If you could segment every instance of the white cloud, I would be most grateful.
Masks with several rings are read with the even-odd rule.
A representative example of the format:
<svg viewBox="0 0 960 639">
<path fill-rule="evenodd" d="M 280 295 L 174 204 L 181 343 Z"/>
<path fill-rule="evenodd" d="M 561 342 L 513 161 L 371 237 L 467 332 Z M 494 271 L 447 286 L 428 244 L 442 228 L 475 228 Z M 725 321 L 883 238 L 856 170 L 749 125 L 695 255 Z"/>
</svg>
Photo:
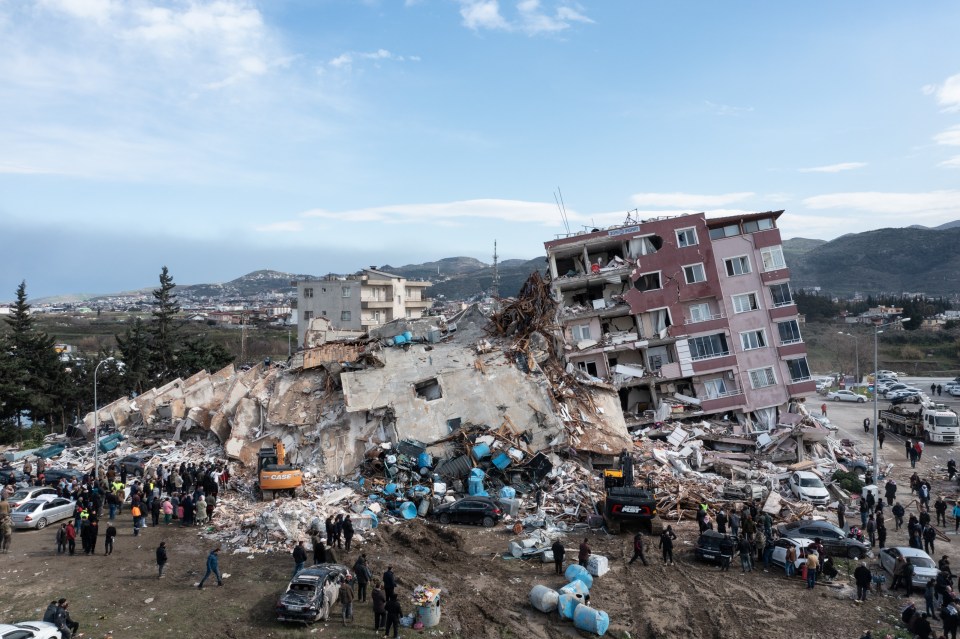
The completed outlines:
<svg viewBox="0 0 960 639">
<path fill-rule="evenodd" d="M 386 60 L 401 62 L 408 60 L 413 61 L 420 61 L 420 56 L 411 56 L 407 58 L 401 55 L 394 54 L 385 49 L 378 49 L 377 51 L 369 52 L 346 52 L 339 55 L 329 61 L 328 66 L 338 69 L 349 69 L 356 61 L 367 60 L 376 62 Z"/>
<path fill-rule="evenodd" d="M 960 156 L 955 156 L 943 161 L 939 165 L 940 167 L 956 169 L 960 169 Z"/>
<path fill-rule="evenodd" d="M 934 136 L 934 140 L 941 145 L 956 146 L 960 146 L 960 125 L 955 125 L 941 132 Z"/>
<path fill-rule="evenodd" d="M 944 110 L 949 112 L 960 111 L 960 74 L 948 77 L 941 85 L 931 84 L 923 87 L 923 92 L 928 95 L 932 95 L 936 97 L 938 103 Z"/>
<path fill-rule="evenodd" d="M 859 169 L 868 165 L 864 162 L 846 162 L 844 163 L 840 163 L 816 167 L 804 168 L 799 169 L 799 172 L 806 173 L 836 173 Z"/>
<path fill-rule="evenodd" d="M 513 19 L 506 18 L 502 13 L 499 0 L 459 0 L 460 12 L 464 26 L 476 31 L 483 29 L 525 33 L 531 35 L 560 32 L 570 28 L 575 23 L 589 24 L 593 22 L 578 5 L 567 3 L 558 4 L 552 11 L 544 9 L 541 0 L 520 0 L 515 3 L 516 15 Z"/>
<path fill-rule="evenodd" d="M 688 210 L 720 207 L 745 200 L 754 196 L 753 192 L 739 192 L 716 195 L 711 195 L 680 193 L 641 193 L 632 195 L 631 200 L 636 206 L 671 207 Z"/>
<path fill-rule="evenodd" d="M 303 218 L 322 218 L 354 223 L 363 222 L 419 222 L 444 220 L 449 221 L 466 218 L 471 218 L 552 225 L 560 225 L 561 219 L 555 203 L 549 203 L 496 199 L 477 199 L 442 203 L 418 204 L 403 204 L 339 211 L 330 211 L 323 209 L 315 209 L 300 213 Z M 572 218 L 581 219 L 576 213 L 568 209 L 568 215 Z"/>
<path fill-rule="evenodd" d="M 911 193 L 874 192 L 855 192 L 828 194 L 810 197 L 802 201 L 804 205 L 812 209 L 835 209 L 856 210 L 877 214 L 889 215 L 893 221 L 903 222 L 902 215 L 925 216 L 935 216 L 945 213 L 960 214 L 960 190 L 940 190 L 938 191 Z"/>
<path fill-rule="evenodd" d="M 303 222 L 296 220 L 291 221 L 282 221 L 256 226 L 255 229 L 260 232 L 302 232 L 304 228 Z"/>
</svg>

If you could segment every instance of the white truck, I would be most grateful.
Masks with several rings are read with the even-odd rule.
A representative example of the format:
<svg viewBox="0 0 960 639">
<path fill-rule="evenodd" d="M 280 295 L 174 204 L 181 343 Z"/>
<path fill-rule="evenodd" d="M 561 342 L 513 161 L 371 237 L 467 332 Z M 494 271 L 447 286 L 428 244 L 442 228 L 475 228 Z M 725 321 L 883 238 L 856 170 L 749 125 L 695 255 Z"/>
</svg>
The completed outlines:
<svg viewBox="0 0 960 639">
<path fill-rule="evenodd" d="M 960 424 L 957 413 L 944 405 L 927 400 L 921 404 L 919 410 L 911 410 L 902 405 L 893 406 L 889 409 L 880 411 L 879 420 L 883 428 L 904 436 L 923 439 L 927 442 L 952 444 L 960 441 Z"/>
</svg>

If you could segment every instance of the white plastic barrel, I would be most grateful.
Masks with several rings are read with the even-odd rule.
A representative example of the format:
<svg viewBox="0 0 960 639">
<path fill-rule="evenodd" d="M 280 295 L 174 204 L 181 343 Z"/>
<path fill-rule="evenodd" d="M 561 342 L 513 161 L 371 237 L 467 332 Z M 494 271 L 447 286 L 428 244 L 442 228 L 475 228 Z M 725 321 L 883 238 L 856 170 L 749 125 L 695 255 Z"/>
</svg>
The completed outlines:
<svg viewBox="0 0 960 639">
<path fill-rule="evenodd" d="M 544 585 L 535 585 L 531 591 L 529 596 L 531 604 L 539 611 L 547 613 L 557 610 L 559 598 L 560 594 Z"/>
<path fill-rule="evenodd" d="M 606 612 L 594 609 L 584 604 L 576 606 L 573 616 L 574 624 L 576 628 L 596 634 L 600 636 L 604 635 L 609 627 L 609 618 Z"/>
<path fill-rule="evenodd" d="M 588 588 L 592 587 L 593 577 L 586 568 L 583 567 L 578 564 L 570 564 L 564 572 L 564 576 L 571 581 L 582 581 Z"/>
</svg>

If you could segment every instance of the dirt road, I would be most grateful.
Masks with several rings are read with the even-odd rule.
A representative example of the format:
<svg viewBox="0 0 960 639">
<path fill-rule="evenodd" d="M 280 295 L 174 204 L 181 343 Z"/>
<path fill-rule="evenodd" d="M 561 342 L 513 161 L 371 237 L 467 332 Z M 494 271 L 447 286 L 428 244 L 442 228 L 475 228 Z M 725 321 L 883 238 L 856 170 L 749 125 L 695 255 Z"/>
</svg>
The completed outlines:
<svg viewBox="0 0 960 639">
<path fill-rule="evenodd" d="M 238 555 L 225 548 L 220 567 L 227 576 L 224 588 L 193 589 L 212 543 L 199 537 L 195 529 L 148 528 L 136 539 L 126 518 L 113 556 L 55 556 L 53 529 L 16 533 L 11 555 L 0 555 L 0 622 L 40 617 L 50 599 L 66 596 L 87 637 L 149 638 L 178 636 L 246 638 L 319 636 L 344 638 L 373 636 L 368 605 L 359 604 L 356 626 L 344 629 L 339 623 L 318 624 L 308 628 L 277 625 L 272 606 L 288 580 L 293 565 L 290 556 Z M 610 557 L 611 572 L 594 582 L 591 604 L 610 613 L 612 637 L 670 637 L 859 638 L 865 629 L 892 628 L 904 599 L 874 594 L 866 606 L 855 606 L 848 590 L 823 586 L 807 592 L 798 578 L 789 580 L 778 570 L 743 575 L 738 569 L 721 575 L 716 567 L 695 562 L 691 551 L 697 535 L 694 522 L 679 522 L 675 567 L 661 564 L 655 539 L 649 539 L 647 556 L 650 566 L 627 566 L 631 539 L 592 532 L 587 534 L 594 552 Z M 503 530 L 413 523 L 380 526 L 373 538 L 362 546 L 376 575 L 392 564 L 401 584 L 401 600 L 407 612 L 409 591 L 420 582 L 444 588 L 441 626 L 421 633 L 407 629 L 401 636 L 461 637 L 465 639 L 501 639 L 519 637 L 553 639 L 582 636 L 568 623 L 535 611 L 528 603 L 528 592 L 538 582 L 557 588 L 565 581 L 553 575 L 552 565 L 501 558 L 512 536 Z M 956 449 L 930 445 L 917 470 L 932 481 L 935 493 L 956 497 L 956 485 L 948 486 L 943 468 Z M 860 424 L 873 406 L 829 404 L 829 415 L 846 437 L 870 443 Z M 896 465 L 892 473 L 901 486 L 901 496 L 908 496 L 909 467 L 900 441 L 889 436 L 882 457 Z M 154 550 L 161 539 L 166 540 L 171 560 L 164 580 L 155 577 Z M 948 554 L 954 566 L 960 566 L 957 544 L 937 543 L 937 555 Z M 892 521 L 887 545 L 906 545 L 905 533 L 893 531 Z M 581 536 L 567 536 L 568 557 L 574 557 Z M 341 560 L 352 565 L 356 551 Z"/>
</svg>

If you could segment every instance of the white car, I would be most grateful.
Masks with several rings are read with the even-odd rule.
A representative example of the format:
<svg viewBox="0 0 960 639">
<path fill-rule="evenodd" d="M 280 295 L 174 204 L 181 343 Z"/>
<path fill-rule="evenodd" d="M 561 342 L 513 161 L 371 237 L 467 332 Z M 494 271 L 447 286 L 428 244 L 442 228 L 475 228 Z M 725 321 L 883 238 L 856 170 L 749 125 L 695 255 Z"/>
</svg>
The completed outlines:
<svg viewBox="0 0 960 639">
<path fill-rule="evenodd" d="M 41 621 L 27 621 L 14 624 L 0 624 L 0 639 L 61 639 L 61 632 L 53 624 Z"/>
<path fill-rule="evenodd" d="M 903 556 L 908 562 L 914 566 L 913 587 L 918 588 L 924 588 L 929 580 L 935 579 L 939 571 L 936 564 L 928 554 L 921 550 L 909 547 L 890 547 L 879 550 L 879 560 L 882 568 L 892 575 L 898 557 Z"/>
<path fill-rule="evenodd" d="M 830 499 L 829 493 L 821 480 L 816 474 L 806 471 L 798 471 L 791 474 L 788 480 L 791 490 L 801 501 L 807 501 L 817 505 L 826 505 Z"/>
<path fill-rule="evenodd" d="M 954 396 L 955 397 L 960 397 L 960 386 L 955 386 L 948 391 L 950 395 Z"/>
<path fill-rule="evenodd" d="M 10 506 L 12 510 L 33 499 L 38 499 L 48 501 L 57 497 L 57 492 L 55 488 L 49 487 L 34 487 L 17 490 L 9 499 Z"/>
<path fill-rule="evenodd" d="M 865 397 L 848 390 L 837 390 L 839 391 L 834 391 L 827 394 L 827 399 L 834 401 L 842 401 L 862 403 L 866 401 Z"/>
<path fill-rule="evenodd" d="M 11 513 L 14 528 L 34 528 L 39 530 L 45 528 L 48 524 L 69 518 L 74 514 L 75 502 L 64 498 L 56 497 L 51 500 L 34 499 L 25 503 Z"/>
<path fill-rule="evenodd" d="M 795 547 L 796 555 L 795 566 L 799 574 L 800 567 L 806 563 L 806 549 L 814 542 L 812 539 L 802 538 L 781 537 L 775 541 L 772 557 L 772 563 L 781 567 L 785 566 L 787 549 L 791 546 Z"/>
</svg>

